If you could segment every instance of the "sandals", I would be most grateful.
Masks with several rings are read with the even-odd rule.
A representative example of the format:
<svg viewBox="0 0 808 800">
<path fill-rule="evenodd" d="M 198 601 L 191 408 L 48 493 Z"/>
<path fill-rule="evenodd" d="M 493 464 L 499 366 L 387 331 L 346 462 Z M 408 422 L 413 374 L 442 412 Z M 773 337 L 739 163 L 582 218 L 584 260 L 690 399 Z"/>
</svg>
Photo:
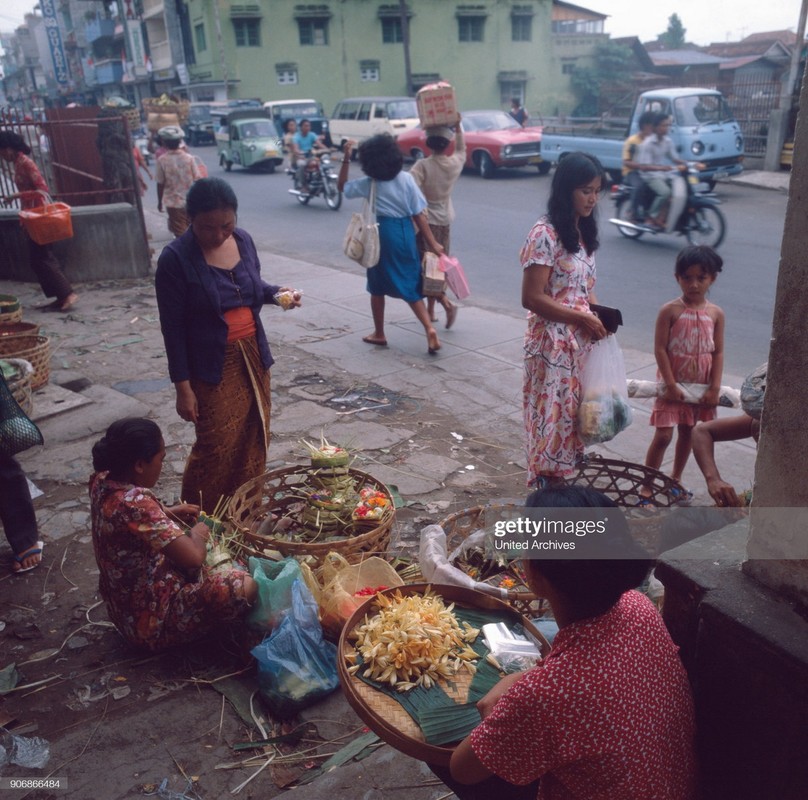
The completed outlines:
<svg viewBox="0 0 808 800">
<path fill-rule="evenodd" d="M 20 574 L 31 571 L 39 566 L 42 560 L 42 554 L 44 547 L 44 542 L 40 540 L 33 546 L 19 554 L 13 556 L 12 574 Z M 39 560 L 27 567 L 22 566 L 23 562 L 35 556 L 40 556 Z"/>
<path fill-rule="evenodd" d="M 680 489 L 677 487 L 673 487 L 668 492 L 668 496 L 676 505 L 683 506 L 689 506 L 692 502 L 694 496 L 693 492 L 685 488 Z"/>
<path fill-rule="evenodd" d="M 378 339 L 372 336 L 373 335 L 369 335 L 362 338 L 363 342 L 374 345 L 380 347 L 387 347 L 388 344 L 386 339 Z"/>
</svg>

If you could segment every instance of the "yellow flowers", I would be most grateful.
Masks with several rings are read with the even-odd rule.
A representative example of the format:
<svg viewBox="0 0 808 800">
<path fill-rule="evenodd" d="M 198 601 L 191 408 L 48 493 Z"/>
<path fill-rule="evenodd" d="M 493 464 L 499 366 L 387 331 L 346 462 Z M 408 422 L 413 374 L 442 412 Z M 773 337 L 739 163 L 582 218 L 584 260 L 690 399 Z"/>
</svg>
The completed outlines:
<svg viewBox="0 0 808 800">
<path fill-rule="evenodd" d="M 380 611 L 374 616 L 366 616 L 363 622 L 355 628 L 351 635 L 356 641 L 356 650 L 361 655 L 363 663 L 358 665 L 355 653 L 345 657 L 352 665 L 348 670 L 352 674 L 364 668 L 363 676 L 394 687 L 399 691 L 406 691 L 420 685 L 429 688 L 441 678 L 451 678 L 464 666 L 472 675 L 477 669 L 472 662 L 479 657 L 469 645 L 477 638 L 479 631 L 467 623 L 460 625 L 452 612 L 454 605 L 446 606 L 441 598 L 428 592 L 422 595 L 402 595 L 399 590 L 392 595 L 380 595 L 375 599 Z"/>
</svg>

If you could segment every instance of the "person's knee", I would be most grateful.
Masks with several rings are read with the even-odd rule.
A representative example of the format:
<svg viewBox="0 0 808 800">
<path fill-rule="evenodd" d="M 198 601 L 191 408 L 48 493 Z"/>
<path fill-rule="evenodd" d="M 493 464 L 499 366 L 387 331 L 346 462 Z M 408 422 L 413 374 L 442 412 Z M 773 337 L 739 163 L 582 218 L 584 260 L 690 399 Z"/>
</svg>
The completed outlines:
<svg viewBox="0 0 808 800">
<path fill-rule="evenodd" d="M 668 427 L 666 428 L 656 428 L 655 439 L 657 445 L 666 447 L 671 443 L 674 428 Z"/>
</svg>

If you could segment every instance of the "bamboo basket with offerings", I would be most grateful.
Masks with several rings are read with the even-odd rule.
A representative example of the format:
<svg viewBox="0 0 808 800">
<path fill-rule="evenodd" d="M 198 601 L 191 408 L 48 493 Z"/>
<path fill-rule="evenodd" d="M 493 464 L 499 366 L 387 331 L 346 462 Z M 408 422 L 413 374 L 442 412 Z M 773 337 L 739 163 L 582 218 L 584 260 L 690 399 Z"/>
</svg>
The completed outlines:
<svg viewBox="0 0 808 800">
<path fill-rule="evenodd" d="M 18 322 L 22 319 L 22 310 L 20 302 L 16 296 L 5 294 L 0 294 L 0 325 L 8 324 Z"/>
<path fill-rule="evenodd" d="M 332 446 L 324 438 L 319 446 L 304 442 L 310 453 L 310 465 L 290 467 L 270 472 L 249 481 L 234 493 L 227 511 L 227 522 L 237 533 L 242 549 L 253 556 L 266 557 L 270 551 L 280 552 L 282 556 L 312 557 L 315 565 L 320 564 L 328 553 L 336 552 L 352 563 L 368 554 L 386 552 L 395 515 L 393 498 L 386 486 L 368 474 L 350 467 L 351 455 L 344 448 Z"/>
<path fill-rule="evenodd" d="M 363 721 L 383 740 L 407 755 L 431 763 L 447 765 L 454 747 L 448 746 L 464 738 L 481 720 L 475 704 L 509 671 L 528 668 L 549 651 L 548 642 L 531 623 L 502 601 L 482 593 L 454 586 L 419 584 L 381 591 L 356 610 L 343 629 L 338 646 L 337 669 L 346 699 Z M 492 651 L 501 643 L 500 629 L 512 637 L 497 659 Z"/>
</svg>

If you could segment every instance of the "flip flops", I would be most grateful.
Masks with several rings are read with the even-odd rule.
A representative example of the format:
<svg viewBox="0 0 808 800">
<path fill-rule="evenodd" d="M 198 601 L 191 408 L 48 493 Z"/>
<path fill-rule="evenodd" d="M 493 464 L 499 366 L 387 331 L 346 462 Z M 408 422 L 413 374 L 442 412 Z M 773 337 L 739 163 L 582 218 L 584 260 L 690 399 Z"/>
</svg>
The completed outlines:
<svg viewBox="0 0 808 800">
<path fill-rule="evenodd" d="M 33 546 L 24 551 L 18 555 L 13 556 L 13 561 L 12 572 L 15 574 L 20 574 L 31 571 L 39 566 L 42 560 L 41 558 L 44 548 L 44 542 L 40 540 Z M 26 567 L 22 566 L 23 562 L 29 558 L 40 555 L 40 560 L 30 566 Z"/>
</svg>

